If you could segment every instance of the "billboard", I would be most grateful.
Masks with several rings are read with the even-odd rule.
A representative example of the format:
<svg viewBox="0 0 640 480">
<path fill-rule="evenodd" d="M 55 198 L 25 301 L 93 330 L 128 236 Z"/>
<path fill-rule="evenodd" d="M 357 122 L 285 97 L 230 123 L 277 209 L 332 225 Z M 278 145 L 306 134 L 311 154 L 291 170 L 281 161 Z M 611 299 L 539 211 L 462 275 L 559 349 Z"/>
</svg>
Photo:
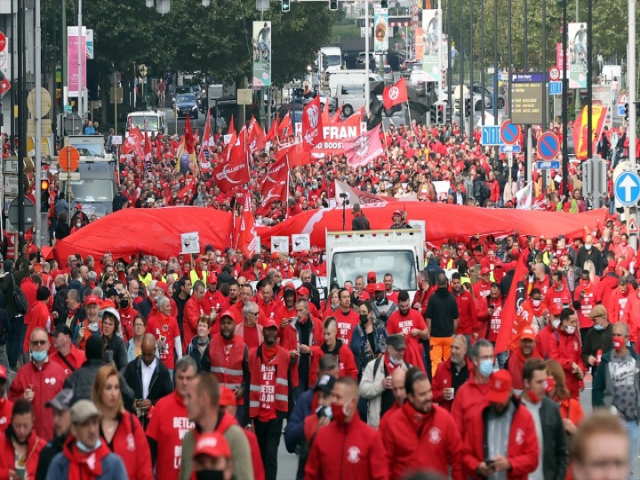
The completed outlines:
<svg viewBox="0 0 640 480">
<path fill-rule="evenodd" d="M 253 77 L 252 84 L 254 89 L 271 86 L 271 21 L 253 21 L 253 33 L 252 37 L 253 49 Z"/>
<path fill-rule="evenodd" d="M 374 39 L 373 43 L 374 47 L 374 54 L 382 54 L 387 52 L 388 48 L 388 9 L 384 9 L 376 6 L 374 10 L 374 18 L 373 22 L 374 34 Z"/>
<path fill-rule="evenodd" d="M 586 23 L 581 22 L 568 23 L 568 36 L 569 58 L 569 89 L 583 88 L 587 88 L 587 28 Z"/>
<path fill-rule="evenodd" d="M 426 77 L 425 81 L 434 82 L 440 81 L 441 73 L 439 66 L 439 55 L 441 55 L 442 37 L 442 27 L 440 19 L 441 16 L 438 10 L 433 9 L 431 10 L 423 10 L 422 20 L 423 40 L 423 53 L 422 64 Z"/>
<path fill-rule="evenodd" d="M 68 53 L 67 58 L 68 78 L 67 76 L 68 88 L 68 95 L 72 97 L 78 97 L 78 48 L 81 48 L 84 53 L 81 57 L 81 78 L 83 89 L 86 89 L 87 82 L 86 71 L 86 62 L 87 58 L 86 51 L 86 28 L 82 26 L 82 43 L 80 44 L 78 36 L 78 26 L 67 27 L 67 47 Z"/>
</svg>

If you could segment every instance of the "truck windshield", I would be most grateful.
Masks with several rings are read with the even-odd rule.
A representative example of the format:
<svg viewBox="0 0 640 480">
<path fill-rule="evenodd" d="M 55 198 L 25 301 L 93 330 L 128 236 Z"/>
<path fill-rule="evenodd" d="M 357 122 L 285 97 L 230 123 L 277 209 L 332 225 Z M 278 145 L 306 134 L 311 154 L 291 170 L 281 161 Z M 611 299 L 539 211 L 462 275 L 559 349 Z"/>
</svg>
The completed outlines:
<svg viewBox="0 0 640 480">
<path fill-rule="evenodd" d="M 324 65 L 328 67 L 335 66 L 340 66 L 342 62 L 342 60 L 340 55 L 326 55 L 326 65 Z"/>
<path fill-rule="evenodd" d="M 85 180 L 73 181 L 71 182 L 71 186 L 75 201 L 80 203 L 99 202 L 113 202 L 113 182 L 105 179 L 99 180 L 83 179 Z"/>
<path fill-rule="evenodd" d="M 395 289 L 412 290 L 417 290 L 415 258 L 413 252 L 408 250 L 402 251 L 368 251 L 336 252 L 332 258 L 331 284 L 337 283 L 339 286 L 343 286 L 345 281 L 349 280 L 355 283 L 355 279 L 359 274 L 364 276 L 371 271 L 376 272 L 377 279 L 381 282 L 385 274 L 389 273 L 393 275 L 393 281 Z"/>
<path fill-rule="evenodd" d="M 129 116 L 129 122 L 128 129 L 132 129 L 137 127 L 144 132 L 145 128 L 152 131 L 158 131 L 158 116 L 147 116 L 137 115 L 135 116 Z"/>
</svg>

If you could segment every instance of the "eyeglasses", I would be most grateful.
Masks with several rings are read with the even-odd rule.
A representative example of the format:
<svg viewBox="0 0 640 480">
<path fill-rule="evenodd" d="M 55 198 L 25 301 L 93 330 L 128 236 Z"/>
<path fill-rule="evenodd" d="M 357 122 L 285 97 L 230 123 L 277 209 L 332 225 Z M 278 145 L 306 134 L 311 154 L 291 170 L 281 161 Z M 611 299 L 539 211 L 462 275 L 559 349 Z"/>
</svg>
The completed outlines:
<svg viewBox="0 0 640 480">
<path fill-rule="evenodd" d="M 42 346 L 46 345 L 47 341 L 45 340 L 35 340 L 30 342 L 30 344 L 33 346 Z"/>
<path fill-rule="evenodd" d="M 258 312 L 247 312 L 253 315 L 257 315 L 256 316 L 260 313 Z"/>
</svg>

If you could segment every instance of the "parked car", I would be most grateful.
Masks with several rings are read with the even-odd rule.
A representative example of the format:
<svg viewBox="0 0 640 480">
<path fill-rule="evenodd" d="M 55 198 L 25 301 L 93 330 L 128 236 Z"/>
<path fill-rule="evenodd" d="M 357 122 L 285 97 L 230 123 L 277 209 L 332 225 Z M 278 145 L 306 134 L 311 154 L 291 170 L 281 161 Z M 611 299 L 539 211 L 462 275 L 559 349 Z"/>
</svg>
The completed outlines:
<svg viewBox="0 0 640 480">
<path fill-rule="evenodd" d="M 485 87 L 484 90 L 484 95 L 487 100 L 486 109 L 493 108 L 494 102 L 494 96 L 491 90 L 490 90 Z M 503 94 L 498 93 L 497 104 L 498 109 L 503 109 L 505 106 L 505 98 Z M 481 95 L 483 90 L 481 84 L 474 84 L 473 89 L 474 94 Z"/>
<path fill-rule="evenodd" d="M 359 52 L 356 62 L 356 69 L 365 69 L 365 62 L 366 56 L 365 52 Z M 369 55 L 369 69 L 374 72 L 377 71 L 375 55 L 370 52 Z"/>
<path fill-rule="evenodd" d="M 199 114 L 198 104 L 196 99 L 193 93 L 185 93 L 183 94 L 178 94 L 174 102 L 174 106 L 177 110 L 177 114 L 178 118 L 186 118 L 188 115 L 192 118 L 197 119 Z"/>
</svg>

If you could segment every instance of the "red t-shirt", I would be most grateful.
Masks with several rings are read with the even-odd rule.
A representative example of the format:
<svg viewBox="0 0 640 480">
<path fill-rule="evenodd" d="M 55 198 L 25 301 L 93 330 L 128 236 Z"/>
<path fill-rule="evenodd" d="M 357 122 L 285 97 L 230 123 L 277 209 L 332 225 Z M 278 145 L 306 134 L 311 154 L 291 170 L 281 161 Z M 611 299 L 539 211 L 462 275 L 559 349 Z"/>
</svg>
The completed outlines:
<svg viewBox="0 0 640 480">
<path fill-rule="evenodd" d="M 153 317 L 155 321 L 152 332 L 157 339 L 164 338 L 165 342 L 164 348 L 158 350 L 159 356 L 160 359 L 169 370 L 174 369 L 175 362 L 174 360 L 175 338 L 180 336 L 179 328 L 177 322 L 174 318 L 159 314 Z"/>
<path fill-rule="evenodd" d="M 276 379 L 276 365 L 267 363 L 268 364 L 263 363 L 262 368 L 262 378 L 260 398 L 260 405 L 259 409 L 258 420 L 262 422 L 267 422 L 276 418 L 277 417 L 277 413 L 275 405 Z"/>
<path fill-rule="evenodd" d="M 244 325 L 244 333 L 243 337 L 245 342 L 249 349 L 257 348 L 260 344 L 259 339 L 258 330 L 257 326 L 251 327 Z"/>
<path fill-rule="evenodd" d="M 350 309 L 346 315 L 339 309 L 332 314 L 336 318 L 338 331 L 337 335 L 337 339 L 341 340 L 345 346 L 349 346 L 354 329 L 360 323 L 359 315 L 354 311 Z"/>
</svg>

